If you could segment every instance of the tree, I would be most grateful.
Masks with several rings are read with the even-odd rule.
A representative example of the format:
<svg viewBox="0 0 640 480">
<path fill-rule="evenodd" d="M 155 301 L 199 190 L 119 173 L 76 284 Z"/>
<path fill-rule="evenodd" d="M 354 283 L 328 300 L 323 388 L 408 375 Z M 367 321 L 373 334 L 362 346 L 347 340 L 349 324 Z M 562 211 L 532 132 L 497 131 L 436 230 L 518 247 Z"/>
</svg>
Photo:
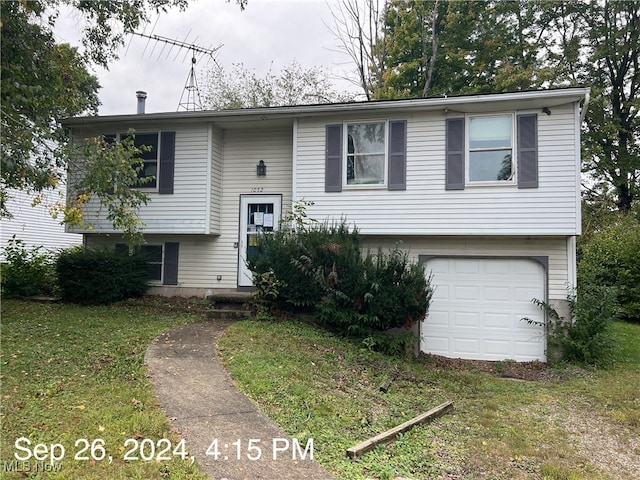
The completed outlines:
<svg viewBox="0 0 640 480">
<path fill-rule="evenodd" d="M 369 99 L 418 97 L 428 95 L 489 93 L 564 86 L 587 85 L 593 89 L 583 130 L 583 165 L 591 200 L 614 198 L 617 210 L 631 212 L 640 194 L 640 73 L 639 69 L 640 37 L 640 2 L 605 0 L 581 1 L 527 0 L 493 0 L 478 2 L 399 0 L 386 0 L 383 5 L 366 1 L 364 12 L 358 9 L 356 0 L 344 0 L 342 9 L 334 13 L 334 33 L 340 38 L 342 47 L 354 60 L 361 84 Z"/>
<path fill-rule="evenodd" d="M 117 58 L 117 49 L 123 42 L 124 35 L 136 29 L 148 16 L 151 11 L 164 11 L 170 6 L 186 7 L 186 0 L 136 0 L 91 2 L 76 0 L 2 1 L 1 44 L 2 171 L 0 189 L 0 216 L 10 216 L 6 202 L 9 188 L 33 193 L 53 188 L 63 180 L 70 155 L 67 134 L 60 124 L 62 118 L 78 115 L 96 113 L 99 102 L 97 94 L 99 87 L 98 81 L 88 70 L 92 64 L 107 67 L 109 62 Z M 69 45 L 55 43 L 53 29 L 62 4 L 76 9 L 84 20 L 83 33 L 84 53 Z"/>
<path fill-rule="evenodd" d="M 65 164 L 63 154 L 58 146 L 66 142 L 65 133 L 56 120 L 61 118 L 85 112 L 95 113 L 99 104 L 97 93 L 99 86 L 96 78 L 88 73 L 86 60 L 79 54 L 78 50 L 65 44 L 57 45 L 51 31 L 35 21 L 43 13 L 43 5 L 18 2 L 2 1 L 1 81 L 2 135 L 1 153 L 2 181 L 0 193 L 0 214 L 7 216 L 7 188 L 35 191 L 53 187 L 60 182 Z"/>
<path fill-rule="evenodd" d="M 151 13 L 165 12 L 171 7 L 186 8 L 188 0 L 109 0 L 95 1 L 73 0 L 0 0 L 2 18 L 0 22 L 1 99 L 1 124 L 2 128 L 0 194 L 0 217 L 12 217 L 6 205 L 11 188 L 35 194 L 34 204 L 42 200 L 42 193 L 63 182 L 69 162 L 78 155 L 77 149 L 68 144 L 68 134 L 59 122 L 62 118 L 86 114 L 95 114 L 99 105 L 97 78 L 88 71 L 94 64 L 107 68 L 110 62 L 118 58 L 118 48 L 123 45 L 125 36 L 147 21 Z M 91 157 L 83 157 L 83 170 L 86 175 L 98 175 L 82 186 L 82 190 L 65 212 L 65 221 L 81 223 L 82 208 L 93 195 L 115 215 L 116 224 L 126 232 L 140 227 L 136 209 L 128 208 L 145 199 L 129 195 L 122 188 L 119 195 L 106 197 L 102 194 L 114 185 L 95 183 L 98 177 L 110 183 L 109 176 L 100 174 L 100 166 L 109 163 L 105 157 L 112 154 L 109 149 L 93 148 Z M 56 44 L 53 32 L 56 19 L 63 5 L 75 9 L 81 24 L 83 51 L 65 44 Z M 121 161 L 113 163 L 113 174 L 122 179 L 137 176 L 136 150 L 126 147 L 115 149 Z M 248 0 L 235 0 L 243 10 Z M 57 213 L 65 207 L 59 204 L 54 206 Z M 85 146 L 83 154 L 91 150 Z"/>
<path fill-rule="evenodd" d="M 329 28 L 339 43 L 339 47 L 349 56 L 354 64 L 357 80 L 352 82 L 362 88 L 368 100 L 373 100 L 375 91 L 382 87 L 383 77 L 386 71 L 385 61 L 386 53 L 386 47 L 385 38 L 381 28 L 384 11 L 387 2 L 383 0 L 342 0 L 335 9 L 329 6 L 332 15 L 333 23 Z"/>
<path fill-rule="evenodd" d="M 341 102 L 350 100 L 348 92 L 335 92 L 325 70 L 318 67 L 313 67 L 305 69 L 295 61 L 285 67 L 278 76 L 270 71 L 263 77 L 259 77 L 255 71 L 248 70 L 243 64 L 234 64 L 232 71 L 227 72 L 221 67 L 216 67 L 208 72 L 208 77 L 206 81 L 205 106 L 215 110 L 279 106 Z"/>
<path fill-rule="evenodd" d="M 579 64 L 578 81 L 592 84 L 592 93 L 583 134 L 583 146 L 584 170 L 597 181 L 602 181 L 613 190 L 618 211 L 630 213 L 634 203 L 638 203 L 640 192 L 640 71 L 639 65 L 640 43 L 640 2 L 605 1 L 591 2 L 580 14 L 582 25 L 581 46 L 588 57 Z"/>
<path fill-rule="evenodd" d="M 539 3 L 524 1 L 451 2 L 435 0 L 428 1 L 412 0 L 390 0 L 386 6 L 383 27 L 383 40 L 387 55 L 384 62 L 387 66 L 382 87 L 373 94 L 377 98 L 414 97 L 433 95 L 512 91 L 538 87 L 542 81 L 537 74 L 536 56 L 546 28 L 536 22 L 540 9 Z"/>
</svg>

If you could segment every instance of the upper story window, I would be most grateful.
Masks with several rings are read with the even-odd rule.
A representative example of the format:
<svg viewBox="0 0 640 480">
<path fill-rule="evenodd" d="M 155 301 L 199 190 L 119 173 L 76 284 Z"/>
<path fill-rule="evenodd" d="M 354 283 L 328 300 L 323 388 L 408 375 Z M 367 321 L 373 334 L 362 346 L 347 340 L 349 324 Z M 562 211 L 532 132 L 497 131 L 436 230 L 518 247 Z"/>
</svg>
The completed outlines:
<svg viewBox="0 0 640 480">
<path fill-rule="evenodd" d="M 479 185 L 515 185 L 518 189 L 539 188 L 538 171 L 538 121 L 536 113 L 519 113 L 511 114 L 475 115 L 463 117 L 450 117 L 445 120 L 445 190 L 464 190 L 466 186 Z"/>
<path fill-rule="evenodd" d="M 346 185 L 385 185 L 386 159 L 386 122 L 372 122 L 370 123 L 352 123 L 346 125 L 345 157 L 346 179 Z"/>
<path fill-rule="evenodd" d="M 407 120 L 390 120 L 386 121 L 351 122 L 326 125 L 325 150 L 325 192 L 341 192 L 344 187 L 355 188 L 369 186 L 397 191 L 406 190 L 406 166 Z"/>
<path fill-rule="evenodd" d="M 145 146 L 145 151 L 141 152 L 137 157 L 143 160 L 143 167 L 138 174 L 138 177 L 141 181 L 139 185 L 140 188 L 150 188 L 157 189 L 159 166 L 159 133 L 141 133 L 135 135 L 134 145 L 139 148 Z M 120 136 L 125 138 L 125 135 Z"/>
<path fill-rule="evenodd" d="M 143 167 L 139 173 L 139 179 L 149 179 L 139 183 L 138 188 L 146 188 L 157 190 L 157 194 L 173 194 L 174 190 L 175 148 L 175 143 L 176 133 L 172 131 L 162 131 L 164 132 L 142 133 L 136 133 L 134 143 L 137 148 L 144 145 L 150 148 L 139 155 L 143 162 Z M 104 137 L 107 142 L 111 142 L 120 139 L 125 138 L 127 134 L 122 133 L 118 135 L 114 134 L 105 134 Z"/>
<path fill-rule="evenodd" d="M 499 116 L 474 116 L 468 118 L 468 183 L 483 182 L 510 182 L 514 179 L 513 150 L 514 145 L 513 138 L 513 115 L 501 115 Z"/>
</svg>

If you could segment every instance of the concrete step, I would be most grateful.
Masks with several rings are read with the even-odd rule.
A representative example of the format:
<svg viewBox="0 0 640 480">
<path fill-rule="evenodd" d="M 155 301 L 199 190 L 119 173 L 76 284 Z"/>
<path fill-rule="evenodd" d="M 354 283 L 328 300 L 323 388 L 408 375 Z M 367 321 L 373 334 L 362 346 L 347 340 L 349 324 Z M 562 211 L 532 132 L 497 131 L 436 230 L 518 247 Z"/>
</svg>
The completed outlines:
<svg viewBox="0 0 640 480">
<path fill-rule="evenodd" d="M 216 309 L 208 309 L 206 313 L 206 318 L 210 319 L 231 320 L 241 320 L 247 318 L 252 314 L 251 310 L 235 310 L 226 308 L 222 309 Z"/>
<path fill-rule="evenodd" d="M 239 293 L 229 294 L 219 294 L 213 295 L 207 298 L 211 305 L 207 310 L 207 318 L 214 319 L 233 319 L 237 320 L 249 317 L 253 311 L 253 297 L 251 293 Z"/>
</svg>

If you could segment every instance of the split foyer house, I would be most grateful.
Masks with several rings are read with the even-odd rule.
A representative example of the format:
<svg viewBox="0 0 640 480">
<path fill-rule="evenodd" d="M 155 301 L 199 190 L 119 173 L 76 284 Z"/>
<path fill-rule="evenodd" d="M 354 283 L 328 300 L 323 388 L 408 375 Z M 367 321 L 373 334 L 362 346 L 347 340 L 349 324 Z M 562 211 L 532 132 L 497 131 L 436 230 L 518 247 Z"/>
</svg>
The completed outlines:
<svg viewBox="0 0 640 480">
<path fill-rule="evenodd" d="M 543 313 L 530 302 L 535 297 L 563 309 L 569 289 L 576 285 L 576 236 L 580 234 L 580 122 L 590 92 L 585 87 L 553 90 L 354 103 L 233 110 L 138 114 L 66 119 L 74 141 L 105 134 L 116 140 L 133 127 L 137 143 L 154 147 L 144 154 L 145 174 L 155 176 L 145 187 L 152 200 L 141 210 L 147 249 L 154 261 L 149 293 L 172 295 L 202 295 L 209 290 L 219 293 L 250 289 L 253 281 L 245 263 L 261 232 L 278 228 L 279 221 L 297 199 L 315 202 L 306 212 L 317 220 L 344 218 L 357 226 L 369 247 L 390 246 L 398 243 L 418 261 L 425 262 L 436 291 L 427 318 L 421 325 L 421 350 L 461 358 L 533 360 L 545 360 L 544 328 L 520 320 L 525 316 L 543 322 Z M 81 232 L 88 247 L 124 248 L 121 237 L 97 206 L 88 212 L 95 229 Z"/>
</svg>

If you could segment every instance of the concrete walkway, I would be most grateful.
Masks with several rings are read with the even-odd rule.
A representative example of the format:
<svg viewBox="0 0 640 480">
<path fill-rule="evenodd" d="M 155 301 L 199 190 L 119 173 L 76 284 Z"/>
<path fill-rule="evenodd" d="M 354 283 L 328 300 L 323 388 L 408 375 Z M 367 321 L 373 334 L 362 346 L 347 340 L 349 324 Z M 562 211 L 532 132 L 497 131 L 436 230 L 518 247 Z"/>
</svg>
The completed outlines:
<svg viewBox="0 0 640 480">
<path fill-rule="evenodd" d="M 239 391 L 221 363 L 216 353 L 215 344 L 219 336 L 233 322 L 229 321 L 212 320 L 177 327 L 155 338 L 146 352 L 145 359 L 161 405 L 174 427 L 186 440 L 187 451 L 196 458 L 201 468 L 215 480 L 297 479 L 328 480 L 334 478 L 310 457 L 310 451 L 306 442 L 288 437 L 269 419 L 265 416 Z M 218 458 L 206 454 L 207 450 L 214 455 L 216 448 L 211 446 L 217 440 Z"/>
</svg>

